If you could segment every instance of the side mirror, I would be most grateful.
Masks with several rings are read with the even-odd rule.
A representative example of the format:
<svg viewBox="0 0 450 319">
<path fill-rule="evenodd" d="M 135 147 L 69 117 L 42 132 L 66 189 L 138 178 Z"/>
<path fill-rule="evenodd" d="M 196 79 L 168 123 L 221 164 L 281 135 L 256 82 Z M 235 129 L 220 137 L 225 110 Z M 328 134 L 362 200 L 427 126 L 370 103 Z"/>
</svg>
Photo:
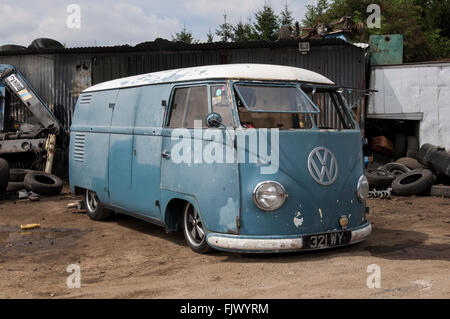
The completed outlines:
<svg viewBox="0 0 450 319">
<path fill-rule="evenodd" d="M 222 126 L 222 118 L 220 114 L 213 112 L 209 114 L 208 114 L 206 118 L 206 123 L 209 128 L 218 128 Z"/>
</svg>

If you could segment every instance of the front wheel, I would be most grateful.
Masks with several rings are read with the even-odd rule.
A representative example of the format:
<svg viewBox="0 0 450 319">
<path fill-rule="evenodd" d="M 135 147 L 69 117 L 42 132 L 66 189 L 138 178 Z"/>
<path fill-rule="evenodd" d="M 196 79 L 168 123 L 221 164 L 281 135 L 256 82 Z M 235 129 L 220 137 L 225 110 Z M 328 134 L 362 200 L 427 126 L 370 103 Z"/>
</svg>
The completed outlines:
<svg viewBox="0 0 450 319">
<path fill-rule="evenodd" d="M 186 241 L 193 251 L 200 253 L 206 253 L 211 250 L 206 241 L 206 236 L 204 226 L 201 220 L 200 216 L 195 208 L 192 204 L 188 203 L 185 207 L 184 216 L 184 225 L 183 230 Z"/>
<path fill-rule="evenodd" d="M 90 190 L 87 190 L 85 195 L 84 202 L 87 214 L 90 219 L 98 221 L 107 219 L 111 216 L 111 212 L 110 210 L 105 208 L 100 202 L 95 192 Z"/>
</svg>

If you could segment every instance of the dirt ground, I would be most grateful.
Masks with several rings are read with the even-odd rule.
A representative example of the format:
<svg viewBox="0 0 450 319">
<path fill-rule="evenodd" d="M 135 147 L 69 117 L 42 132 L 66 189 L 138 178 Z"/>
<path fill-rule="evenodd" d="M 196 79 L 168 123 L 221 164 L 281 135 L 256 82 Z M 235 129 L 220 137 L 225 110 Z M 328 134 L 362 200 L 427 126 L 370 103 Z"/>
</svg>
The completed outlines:
<svg viewBox="0 0 450 319">
<path fill-rule="evenodd" d="M 353 246 L 325 251 L 275 255 L 248 255 L 217 252 L 207 255 L 196 254 L 186 245 L 182 232 L 166 234 L 163 228 L 129 217 L 120 215 L 107 222 L 92 222 L 83 212 L 67 208 L 67 204 L 75 200 L 69 195 L 43 199 L 39 202 L 0 200 L 0 298 L 450 298 L 450 200 L 430 197 L 396 198 L 389 200 L 370 200 L 370 219 L 374 227 L 372 235 L 368 241 Z M 66 280 L 69 275 L 66 268 L 71 264 L 79 264 L 81 272 L 81 288 L 67 289 Z M 381 274 L 381 288 L 368 289 L 366 282 L 368 277 L 367 267 L 372 264 L 380 265 Z M 39 223 L 42 228 L 25 232 L 20 230 L 20 224 Z"/>
</svg>

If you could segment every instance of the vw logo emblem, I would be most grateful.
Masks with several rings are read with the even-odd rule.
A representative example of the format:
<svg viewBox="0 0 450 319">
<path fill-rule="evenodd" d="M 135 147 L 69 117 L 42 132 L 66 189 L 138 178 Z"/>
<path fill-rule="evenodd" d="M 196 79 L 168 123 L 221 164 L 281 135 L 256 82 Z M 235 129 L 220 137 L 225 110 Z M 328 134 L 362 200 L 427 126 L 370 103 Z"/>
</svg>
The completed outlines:
<svg viewBox="0 0 450 319">
<path fill-rule="evenodd" d="M 326 186 L 333 184 L 336 180 L 338 175 L 338 166 L 337 161 L 334 155 L 331 151 L 324 147 L 316 147 L 310 154 L 308 158 L 308 169 L 310 174 L 315 181 L 320 184 Z"/>
</svg>

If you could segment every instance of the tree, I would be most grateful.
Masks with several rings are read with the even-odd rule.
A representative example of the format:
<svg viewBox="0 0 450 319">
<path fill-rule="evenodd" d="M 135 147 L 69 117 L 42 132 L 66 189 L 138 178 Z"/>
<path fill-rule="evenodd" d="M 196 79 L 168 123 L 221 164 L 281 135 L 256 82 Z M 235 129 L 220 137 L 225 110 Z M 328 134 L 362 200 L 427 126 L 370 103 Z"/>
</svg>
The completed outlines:
<svg viewBox="0 0 450 319">
<path fill-rule="evenodd" d="M 223 16 L 224 18 L 224 23 L 220 25 L 218 29 L 216 29 L 216 35 L 219 36 L 222 42 L 227 42 L 232 39 L 233 33 L 233 28 L 231 24 L 227 22 L 227 16 L 226 11 Z"/>
<path fill-rule="evenodd" d="M 279 28 L 278 18 L 273 9 L 266 3 L 263 8 L 255 13 L 255 19 L 256 21 L 253 26 L 256 32 L 257 39 L 262 40 L 274 41 L 277 40 Z"/>
<path fill-rule="evenodd" d="M 206 33 L 207 37 L 207 43 L 213 43 L 214 41 L 214 35 L 211 31 L 211 30 L 210 28 L 207 34 Z"/>
<path fill-rule="evenodd" d="M 188 44 L 197 43 L 200 41 L 194 39 L 192 32 L 187 30 L 185 26 L 186 25 L 184 25 L 180 32 L 176 33 L 175 36 L 172 36 L 172 41 L 175 42 L 183 42 Z"/>
<path fill-rule="evenodd" d="M 422 8 L 422 14 L 420 23 L 423 30 L 424 30 L 425 40 L 428 52 L 432 55 L 432 59 L 442 59 L 450 57 L 450 25 L 448 22 L 448 18 L 450 14 L 450 0 L 415 0 L 415 4 L 421 8 Z"/>
<path fill-rule="evenodd" d="M 304 27 L 314 27 L 317 22 L 327 11 L 329 5 L 327 0 L 318 0 L 316 5 L 306 5 L 307 13 L 306 11 L 305 18 L 301 20 Z"/>
<path fill-rule="evenodd" d="M 235 42 L 244 42 L 253 40 L 255 37 L 254 31 L 251 22 L 249 18 L 248 22 L 244 22 L 240 21 L 234 26 L 233 27 L 233 31 L 232 40 Z"/>
<path fill-rule="evenodd" d="M 281 26 L 292 26 L 294 20 L 292 16 L 292 12 L 290 11 L 288 6 L 287 2 L 287 0 L 283 9 L 280 14 L 279 18 L 279 22 Z"/>
<path fill-rule="evenodd" d="M 404 38 L 404 62 L 415 62 L 447 58 L 450 56 L 450 26 L 447 21 L 450 14 L 450 0 L 378 0 L 377 3 L 381 8 L 381 28 L 377 29 L 366 29 L 362 35 L 355 36 L 355 41 L 362 42 L 368 42 L 370 35 L 402 34 Z M 373 3 L 373 0 L 332 0 L 327 11 L 324 15 L 324 20 L 328 21 L 335 21 L 344 16 L 351 16 L 355 22 L 365 22 L 369 15 L 366 11 L 369 4 Z"/>
</svg>

